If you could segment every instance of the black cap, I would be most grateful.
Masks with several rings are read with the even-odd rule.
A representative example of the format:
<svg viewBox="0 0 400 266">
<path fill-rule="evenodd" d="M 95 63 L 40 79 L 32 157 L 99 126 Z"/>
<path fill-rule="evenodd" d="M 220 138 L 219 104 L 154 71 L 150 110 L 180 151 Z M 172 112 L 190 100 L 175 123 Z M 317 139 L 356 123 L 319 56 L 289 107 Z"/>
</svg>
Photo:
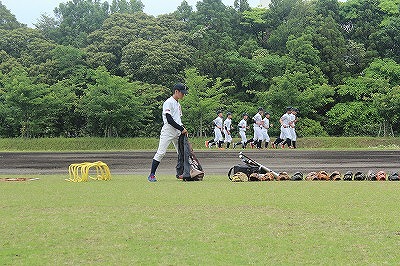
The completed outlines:
<svg viewBox="0 0 400 266">
<path fill-rule="evenodd" d="M 265 115 L 271 114 L 269 112 L 265 112 L 264 116 Z"/>
<path fill-rule="evenodd" d="M 231 112 L 227 112 L 227 116 L 232 115 L 232 113 Z"/>
<path fill-rule="evenodd" d="M 264 111 L 264 108 L 260 107 L 259 106 L 258 111 Z"/>
<path fill-rule="evenodd" d="M 248 116 L 248 114 L 247 113 L 243 113 L 243 116 Z"/>
<path fill-rule="evenodd" d="M 290 111 L 294 108 L 290 106 L 285 109 L 288 111 Z"/>
<path fill-rule="evenodd" d="M 186 85 L 182 83 L 178 83 L 174 85 L 173 89 L 174 91 L 177 90 L 181 92 L 186 95 L 187 93 L 188 95 L 188 89 Z"/>
</svg>

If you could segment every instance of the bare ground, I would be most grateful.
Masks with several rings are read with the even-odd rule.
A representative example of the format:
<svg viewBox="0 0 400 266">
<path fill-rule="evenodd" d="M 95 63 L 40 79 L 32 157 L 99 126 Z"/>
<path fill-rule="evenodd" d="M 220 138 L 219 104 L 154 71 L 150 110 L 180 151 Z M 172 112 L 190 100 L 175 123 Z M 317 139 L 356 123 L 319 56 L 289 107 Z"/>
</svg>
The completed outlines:
<svg viewBox="0 0 400 266">
<path fill-rule="evenodd" d="M 366 172 L 370 170 L 383 170 L 389 173 L 400 170 L 400 151 L 390 150 L 356 151 L 332 151 L 276 150 L 247 150 L 243 153 L 264 165 L 277 172 L 284 171 L 291 173 L 298 171 L 305 173 L 323 170 L 330 172 L 337 170 L 343 173 L 347 171 L 359 171 Z M 59 152 L 55 153 L 41 152 L 6 152 L 0 153 L 0 174 L 5 175 L 9 174 L 18 175 L 68 174 L 68 166 L 73 163 L 103 161 L 109 166 L 112 174 L 148 174 L 153 156 L 155 151 L 131 151 L 129 152 Z M 225 175 L 233 165 L 241 163 L 238 157 L 240 150 L 226 150 L 222 151 L 212 150 L 195 151 L 207 175 Z M 168 174 L 175 175 L 176 153 L 171 150 L 165 156 L 158 169 L 158 174 Z"/>
</svg>

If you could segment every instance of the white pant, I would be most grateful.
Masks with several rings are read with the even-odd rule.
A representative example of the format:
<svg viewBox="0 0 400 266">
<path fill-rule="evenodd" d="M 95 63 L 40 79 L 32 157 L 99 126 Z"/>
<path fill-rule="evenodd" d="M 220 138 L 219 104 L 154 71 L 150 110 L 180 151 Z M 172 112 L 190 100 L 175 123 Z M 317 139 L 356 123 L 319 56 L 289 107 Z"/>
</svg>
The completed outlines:
<svg viewBox="0 0 400 266">
<path fill-rule="evenodd" d="M 291 130 L 289 130 L 291 135 L 290 139 L 293 141 L 296 141 L 297 140 L 297 136 L 295 130 L 295 128 L 293 127 L 288 128 Z"/>
<path fill-rule="evenodd" d="M 232 142 L 232 138 L 231 134 L 227 134 L 229 133 L 225 130 L 224 129 L 225 143 L 227 142 L 230 143 Z"/>
<path fill-rule="evenodd" d="M 263 139 L 263 140 L 267 142 L 270 142 L 270 138 L 268 134 L 268 130 L 264 128 L 262 129 Z"/>
<path fill-rule="evenodd" d="M 177 153 L 178 153 L 178 139 L 181 133 L 181 132 L 170 125 L 168 124 L 164 124 L 161 130 L 159 142 L 159 145 L 156 153 L 153 158 L 155 160 L 159 162 L 161 162 L 162 158 L 164 157 L 171 142 L 172 142 L 175 148 Z"/>
<path fill-rule="evenodd" d="M 242 144 L 245 144 L 247 142 L 247 138 L 245 132 L 246 131 L 240 130 L 239 132 L 239 136 L 240 134 Z"/>
<path fill-rule="evenodd" d="M 258 126 L 255 126 L 254 129 L 254 141 L 261 140 L 262 142 L 263 138 L 262 128 Z"/>
<path fill-rule="evenodd" d="M 289 138 L 290 139 L 291 139 L 291 135 L 289 126 L 285 127 L 281 126 L 281 130 L 280 139 L 285 140 Z"/>
<path fill-rule="evenodd" d="M 224 140 L 222 134 L 221 130 L 219 128 L 215 127 L 214 129 L 214 133 L 215 135 L 214 140 L 215 142 L 222 141 Z"/>
</svg>

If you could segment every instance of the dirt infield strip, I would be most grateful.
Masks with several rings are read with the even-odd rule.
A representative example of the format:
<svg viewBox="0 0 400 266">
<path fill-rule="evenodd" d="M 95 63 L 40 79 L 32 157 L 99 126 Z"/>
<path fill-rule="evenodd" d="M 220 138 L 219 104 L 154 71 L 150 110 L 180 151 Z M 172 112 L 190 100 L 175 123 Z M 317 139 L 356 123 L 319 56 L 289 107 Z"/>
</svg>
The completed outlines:
<svg viewBox="0 0 400 266">
<path fill-rule="evenodd" d="M 337 170 L 343 173 L 347 171 L 354 171 L 383 170 L 389 172 L 400 171 L 400 151 L 391 150 L 387 151 L 378 150 L 368 151 L 313 151 L 291 150 L 244 150 L 245 154 L 275 171 L 284 171 L 291 173 L 298 171 L 306 172 L 324 170 L 328 172 Z M 0 153 L 0 174 L 19 174 L 23 175 L 32 174 L 68 174 L 68 166 L 72 163 L 103 161 L 109 166 L 112 174 L 148 174 L 154 151 L 133 151 L 129 152 L 84 152 L 80 153 L 66 152 L 54 153 L 32 152 L 6 152 Z M 241 162 L 238 157 L 239 150 L 219 151 L 215 150 L 203 151 L 195 152 L 207 174 L 226 174 L 230 167 Z M 158 173 L 175 175 L 176 153 L 170 150 L 160 165 Z"/>
</svg>

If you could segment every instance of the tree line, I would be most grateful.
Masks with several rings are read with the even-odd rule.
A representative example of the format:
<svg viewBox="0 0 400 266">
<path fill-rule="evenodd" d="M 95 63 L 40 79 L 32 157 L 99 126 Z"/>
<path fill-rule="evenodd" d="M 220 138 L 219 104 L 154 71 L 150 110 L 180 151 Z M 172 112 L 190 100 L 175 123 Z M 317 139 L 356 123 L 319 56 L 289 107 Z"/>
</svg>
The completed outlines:
<svg viewBox="0 0 400 266">
<path fill-rule="evenodd" d="M 375 136 L 379 133 L 397 135 L 400 130 L 400 0 L 349 0 L 345 3 L 334 0 L 272 0 L 268 8 L 251 8 L 246 0 L 235 0 L 232 7 L 224 5 L 221 0 L 199 0 L 194 8 L 185 1 L 172 13 L 154 17 L 143 12 L 144 4 L 139 0 L 72 0 L 55 7 L 53 16 L 43 14 L 32 29 L 19 22 L 0 0 L 0 137 L 74 137 L 85 136 L 130 137 L 157 136 L 162 123 L 161 108 L 163 101 L 170 96 L 173 84 L 181 81 L 187 84 L 190 92 L 182 103 L 184 113 L 183 122 L 193 136 L 211 135 L 212 122 L 217 110 L 230 111 L 236 124 L 244 113 L 255 114 L 261 106 L 271 113 L 271 122 L 276 124 L 287 106 L 295 106 L 301 111 L 297 129 L 299 136 Z M 276 126 L 271 133 L 277 133 L 280 127 Z"/>
</svg>

